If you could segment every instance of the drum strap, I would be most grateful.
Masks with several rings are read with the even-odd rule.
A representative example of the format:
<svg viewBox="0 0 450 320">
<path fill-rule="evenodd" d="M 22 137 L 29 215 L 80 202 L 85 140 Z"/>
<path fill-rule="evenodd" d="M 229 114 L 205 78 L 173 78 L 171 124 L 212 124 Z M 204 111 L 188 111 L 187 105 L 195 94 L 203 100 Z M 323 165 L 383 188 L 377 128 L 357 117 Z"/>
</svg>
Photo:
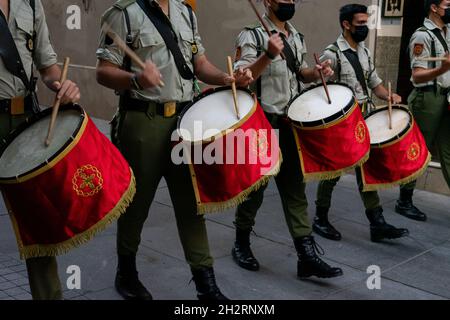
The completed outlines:
<svg viewBox="0 0 450 320">
<path fill-rule="evenodd" d="M 298 58 L 297 49 L 295 56 L 290 45 L 286 39 L 285 35 L 283 33 L 279 33 L 283 41 L 284 47 L 283 52 L 286 58 L 286 62 L 288 67 L 290 70 L 296 77 L 298 84 L 298 89 L 300 92 L 301 88 L 300 80 L 301 75 L 299 71 L 300 71 L 300 68 L 298 64 Z"/>
<path fill-rule="evenodd" d="M 256 39 L 257 57 L 258 58 L 260 57 L 263 51 L 262 48 L 262 42 L 256 29 L 251 29 Z M 261 101 L 262 83 L 261 76 L 257 79 L 256 86 L 256 93 L 258 101 L 262 102 Z"/>
<path fill-rule="evenodd" d="M 193 71 L 189 68 L 183 55 L 178 44 L 178 38 L 174 30 L 170 21 L 161 9 L 152 3 L 148 1 L 142 0 L 137 0 L 138 4 L 147 16 L 152 22 L 162 37 L 165 43 L 169 50 L 172 54 L 174 58 L 175 63 L 180 74 L 183 79 L 188 80 L 193 80 L 195 77 Z"/>
<path fill-rule="evenodd" d="M 343 53 L 352 66 L 355 72 L 358 81 L 361 85 L 363 89 L 365 95 L 370 99 L 366 80 L 364 74 L 364 72 L 358 57 L 357 53 L 355 52 L 351 49 L 346 49 L 348 50 L 343 51 Z"/>
</svg>

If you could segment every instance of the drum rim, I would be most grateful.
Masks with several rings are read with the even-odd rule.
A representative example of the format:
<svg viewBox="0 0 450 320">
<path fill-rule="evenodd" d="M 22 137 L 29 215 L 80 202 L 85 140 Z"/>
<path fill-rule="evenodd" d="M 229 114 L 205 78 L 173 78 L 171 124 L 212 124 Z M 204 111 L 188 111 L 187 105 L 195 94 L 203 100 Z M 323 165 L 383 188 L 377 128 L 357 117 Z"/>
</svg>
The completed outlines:
<svg viewBox="0 0 450 320">
<path fill-rule="evenodd" d="M 80 112 L 80 119 L 71 137 L 69 137 L 62 147 L 44 162 L 22 174 L 11 177 L 0 177 L 0 184 L 22 183 L 45 172 L 56 165 L 61 159 L 59 159 L 60 155 L 66 151 L 74 142 L 78 142 L 76 138 L 85 126 L 88 117 L 84 109 L 79 104 L 69 104 L 60 107 L 60 112 L 71 110 Z M 52 108 L 48 108 L 28 118 L 9 134 L 6 137 L 0 144 L 0 159 L 9 145 L 22 133 L 28 128 L 42 119 L 52 114 Z"/>
<path fill-rule="evenodd" d="M 343 118 L 349 114 L 353 110 L 352 106 L 353 107 L 357 102 L 354 91 L 350 86 L 344 83 L 338 82 L 328 82 L 327 85 L 339 85 L 347 88 L 351 90 L 352 94 L 352 99 L 341 111 L 336 113 L 324 119 L 320 120 L 311 121 L 305 122 L 294 120 L 289 117 L 289 111 L 291 108 L 294 101 L 307 92 L 322 86 L 324 85 L 320 84 L 312 85 L 295 96 L 289 101 L 288 106 L 286 110 L 286 115 L 293 125 L 301 129 L 321 129 L 328 126 L 333 125 L 337 121 Z"/>
<path fill-rule="evenodd" d="M 240 127 L 244 123 L 257 111 L 258 101 L 255 94 L 247 88 L 239 87 L 236 89 L 239 91 L 243 91 L 249 94 L 254 99 L 254 103 L 252 107 L 250 112 L 237 123 L 231 127 L 226 129 L 215 135 L 206 140 L 202 139 L 203 140 L 192 141 L 184 140 L 180 132 L 180 127 L 183 116 L 188 112 L 190 108 L 200 100 L 210 95 L 223 91 L 232 90 L 232 86 L 223 86 L 209 89 L 205 91 L 195 98 L 186 106 L 184 108 L 178 117 L 177 122 L 177 132 L 182 142 L 191 144 L 192 145 L 208 144 L 213 142 L 218 139 L 226 135 L 229 131 Z"/>
<path fill-rule="evenodd" d="M 374 148 L 384 148 L 389 146 L 399 141 L 406 136 L 409 131 L 413 128 L 414 123 L 414 119 L 413 115 L 407 106 L 399 104 L 395 104 L 397 105 L 392 105 L 393 110 L 394 109 L 406 111 L 409 115 L 410 116 L 410 120 L 408 122 L 408 126 L 404 129 L 397 135 L 381 143 L 371 143 L 371 147 Z M 365 121 L 370 117 L 375 114 L 389 109 L 389 107 L 387 106 L 383 106 L 380 108 L 378 108 L 367 115 L 364 118 Z"/>
</svg>

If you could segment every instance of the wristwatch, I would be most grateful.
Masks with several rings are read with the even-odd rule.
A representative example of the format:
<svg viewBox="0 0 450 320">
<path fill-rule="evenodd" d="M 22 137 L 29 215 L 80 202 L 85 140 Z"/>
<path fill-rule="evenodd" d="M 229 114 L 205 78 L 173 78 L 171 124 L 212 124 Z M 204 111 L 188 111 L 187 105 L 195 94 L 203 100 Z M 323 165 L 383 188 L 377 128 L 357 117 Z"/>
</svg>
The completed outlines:
<svg viewBox="0 0 450 320">
<path fill-rule="evenodd" d="M 143 87 L 139 84 L 138 79 L 138 78 L 137 74 L 133 74 L 132 78 L 131 79 L 131 83 L 132 89 L 138 90 L 139 91 L 143 90 Z"/>
<path fill-rule="evenodd" d="M 277 57 L 273 55 L 267 50 L 265 50 L 265 55 L 271 60 L 273 60 Z"/>
</svg>

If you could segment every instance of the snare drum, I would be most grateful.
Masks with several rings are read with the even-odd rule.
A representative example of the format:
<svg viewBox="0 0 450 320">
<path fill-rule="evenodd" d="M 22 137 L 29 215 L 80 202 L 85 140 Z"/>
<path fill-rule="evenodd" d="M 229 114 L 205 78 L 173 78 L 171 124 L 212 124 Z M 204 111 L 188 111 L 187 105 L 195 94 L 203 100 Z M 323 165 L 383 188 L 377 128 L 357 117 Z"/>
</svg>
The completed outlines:
<svg viewBox="0 0 450 320">
<path fill-rule="evenodd" d="M 132 200 L 135 192 L 135 183 L 133 174 L 128 164 L 120 153 L 98 129 L 80 106 L 66 106 L 61 108 L 56 122 L 53 141 L 48 148 L 44 144 L 51 116 L 51 109 L 42 112 L 20 126 L 3 141 L 0 151 L 0 184 L 14 227 L 21 257 L 25 259 L 42 256 L 55 256 L 66 252 L 72 248 L 87 241 L 121 215 Z"/>
<path fill-rule="evenodd" d="M 234 109 L 232 91 L 227 87 L 223 87 L 206 91 L 183 111 L 178 122 L 178 130 L 189 166 L 197 203 L 198 214 L 222 210 L 235 206 L 244 201 L 250 193 L 268 182 L 271 177 L 279 171 L 281 159 L 281 155 L 276 134 L 267 119 L 255 96 L 245 89 L 237 89 L 238 106 L 241 118 L 239 120 Z"/>
<path fill-rule="evenodd" d="M 420 130 L 407 106 L 395 105 L 392 111 L 392 129 L 389 129 L 389 115 L 388 107 L 381 107 L 366 117 L 366 121 L 371 137 L 371 151 L 369 160 L 362 167 L 362 175 L 364 187 L 364 191 L 371 191 L 403 184 L 410 182 L 416 179 L 423 173 L 431 159 L 431 155 L 427 148 L 424 138 Z"/>
<path fill-rule="evenodd" d="M 299 153 L 301 168 L 305 181 L 331 179 L 339 176 L 344 172 L 360 165 L 368 159 L 370 148 L 370 140 L 367 128 L 359 106 L 350 87 L 342 84 L 329 84 L 328 88 L 332 102 L 329 105 L 324 89 L 322 85 L 313 86 L 302 93 L 291 102 L 287 114 L 291 121 Z"/>
</svg>

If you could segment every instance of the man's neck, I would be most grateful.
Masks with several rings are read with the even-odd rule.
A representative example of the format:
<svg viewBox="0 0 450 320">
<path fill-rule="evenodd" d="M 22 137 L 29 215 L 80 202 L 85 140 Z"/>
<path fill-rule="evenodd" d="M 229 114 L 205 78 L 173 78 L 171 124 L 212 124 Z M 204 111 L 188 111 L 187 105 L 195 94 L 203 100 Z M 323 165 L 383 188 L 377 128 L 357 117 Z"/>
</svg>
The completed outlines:
<svg viewBox="0 0 450 320">
<path fill-rule="evenodd" d="M 353 38 L 348 30 L 345 30 L 343 34 L 344 39 L 347 41 L 351 48 L 357 50 L 358 44 Z"/>
<path fill-rule="evenodd" d="M 271 22 L 280 30 L 284 33 L 284 34 L 289 35 L 289 33 L 287 29 L 287 23 L 279 20 L 271 10 L 267 15 Z"/>
<path fill-rule="evenodd" d="M 438 28 L 443 29 L 443 28 L 445 25 L 440 17 L 436 14 L 430 14 L 428 18 L 435 24 Z"/>
<path fill-rule="evenodd" d="M 168 16 L 169 16 L 169 0 L 157 0 L 157 1 L 164 13 Z"/>
<path fill-rule="evenodd" d="M 8 21 L 9 18 L 9 0 L 0 0 L 0 6 L 1 10 Z"/>
</svg>

